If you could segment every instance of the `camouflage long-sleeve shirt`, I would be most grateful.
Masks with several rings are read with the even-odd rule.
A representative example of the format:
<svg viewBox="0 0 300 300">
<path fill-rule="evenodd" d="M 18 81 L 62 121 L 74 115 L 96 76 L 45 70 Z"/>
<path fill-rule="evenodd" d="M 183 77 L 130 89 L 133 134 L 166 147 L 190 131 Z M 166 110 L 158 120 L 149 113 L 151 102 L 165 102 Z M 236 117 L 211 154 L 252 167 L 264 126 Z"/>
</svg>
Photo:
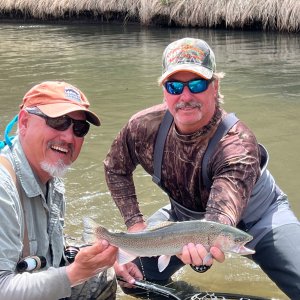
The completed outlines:
<svg viewBox="0 0 300 300">
<path fill-rule="evenodd" d="M 184 206 L 192 210 L 205 212 L 205 219 L 228 224 L 235 226 L 240 220 L 251 194 L 254 185 L 260 174 L 260 157 L 258 144 L 254 135 L 249 128 L 239 121 L 232 127 L 219 143 L 209 162 L 208 167 L 209 172 L 212 176 L 213 183 L 210 191 L 205 190 L 202 183 L 201 172 L 202 159 L 209 141 L 213 135 L 220 121 L 227 112 L 217 109 L 210 123 L 199 131 L 190 135 L 180 135 L 176 130 L 174 122 L 169 131 L 165 144 L 162 168 L 162 184 L 172 198 Z M 144 219 L 139 209 L 132 175 L 137 165 L 141 165 L 148 174 L 153 175 L 153 152 L 159 126 L 166 111 L 166 104 L 161 104 L 142 111 L 133 116 L 120 132 L 114 141 L 104 163 L 107 183 L 112 196 L 122 215 L 128 228 Z"/>
</svg>

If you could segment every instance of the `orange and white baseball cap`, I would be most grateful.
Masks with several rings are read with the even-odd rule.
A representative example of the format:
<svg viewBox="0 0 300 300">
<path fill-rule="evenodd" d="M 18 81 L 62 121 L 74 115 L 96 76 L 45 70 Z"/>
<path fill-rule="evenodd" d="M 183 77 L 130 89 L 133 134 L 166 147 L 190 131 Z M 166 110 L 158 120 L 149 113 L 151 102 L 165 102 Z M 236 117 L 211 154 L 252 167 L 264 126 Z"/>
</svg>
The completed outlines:
<svg viewBox="0 0 300 300">
<path fill-rule="evenodd" d="M 24 96 L 22 104 L 20 106 L 20 110 L 29 107 L 36 107 L 41 110 L 41 112 L 48 116 L 53 118 L 68 114 L 69 113 L 77 111 L 81 111 L 85 112 L 87 121 L 99 127 L 101 123 L 99 117 L 94 113 L 89 110 L 90 104 L 88 100 L 84 94 L 77 88 L 63 81 L 46 81 L 32 87 Z"/>
</svg>

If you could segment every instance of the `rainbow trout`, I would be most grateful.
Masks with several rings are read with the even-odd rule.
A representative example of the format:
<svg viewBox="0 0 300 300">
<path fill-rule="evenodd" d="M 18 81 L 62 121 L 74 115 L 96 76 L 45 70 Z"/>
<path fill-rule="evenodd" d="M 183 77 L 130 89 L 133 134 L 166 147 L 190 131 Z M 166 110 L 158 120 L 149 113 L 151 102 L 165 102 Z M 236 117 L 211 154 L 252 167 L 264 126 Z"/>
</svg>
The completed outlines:
<svg viewBox="0 0 300 300">
<path fill-rule="evenodd" d="M 225 253 L 234 253 L 242 255 L 248 255 L 256 252 L 243 246 L 248 242 L 252 240 L 252 236 L 234 227 L 210 221 L 196 220 L 180 222 L 164 222 L 155 227 L 145 229 L 144 231 L 134 233 L 116 232 L 111 232 L 106 229 L 89 218 L 83 218 L 84 228 L 83 238 L 86 243 L 93 243 L 97 239 L 106 239 L 110 244 L 119 248 L 118 259 L 119 264 L 124 264 L 135 259 L 137 257 L 146 257 L 159 256 L 158 265 L 160 273 L 166 268 L 169 263 L 171 256 L 181 253 L 183 246 L 189 243 L 202 244 L 208 251 L 213 245 L 219 248 Z"/>
</svg>

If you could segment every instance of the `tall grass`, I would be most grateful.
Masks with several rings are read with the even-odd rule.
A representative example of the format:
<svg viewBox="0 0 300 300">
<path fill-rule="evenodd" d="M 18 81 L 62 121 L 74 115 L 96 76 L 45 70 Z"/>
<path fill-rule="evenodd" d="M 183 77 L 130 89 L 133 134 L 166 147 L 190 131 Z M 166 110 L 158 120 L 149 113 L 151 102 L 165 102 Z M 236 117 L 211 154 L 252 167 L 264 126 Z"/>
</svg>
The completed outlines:
<svg viewBox="0 0 300 300">
<path fill-rule="evenodd" d="M 9 16 L 13 18 L 16 14 L 26 18 L 51 19 L 57 19 L 82 16 L 88 13 L 89 16 L 100 17 L 121 15 L 124 20 L 134 20 L 139 22 L 144 25 L 170 25 L 188 27 L 215 27 L 238 28 L 256 28 L 266 30 L 296 32 L 300 32 L 300 0 L 0 0 L 0 17 Z"/>
</svg>

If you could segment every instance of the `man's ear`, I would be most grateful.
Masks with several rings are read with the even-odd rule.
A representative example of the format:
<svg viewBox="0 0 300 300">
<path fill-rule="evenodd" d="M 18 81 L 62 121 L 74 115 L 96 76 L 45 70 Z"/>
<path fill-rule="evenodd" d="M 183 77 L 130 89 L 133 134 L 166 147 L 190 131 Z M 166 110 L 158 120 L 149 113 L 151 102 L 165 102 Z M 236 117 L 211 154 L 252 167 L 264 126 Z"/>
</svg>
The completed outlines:
<svg viewBox="0 0 300 300">
<path fill-rule="evenodd" d="M 28 126 L 29 113 L 23 109 L 19 112 L 18 121 L 18 127 L 19 133 L 20 135 L 24 135 L 25 132 Z"/>
<path fill-rule="evenodd" d="M 217 79 L 216 78 L 213 82 L 214 92 L 214 96 L 217 97 L 218 96 L 219 86 L 219 80 Z"/>
</svg>

